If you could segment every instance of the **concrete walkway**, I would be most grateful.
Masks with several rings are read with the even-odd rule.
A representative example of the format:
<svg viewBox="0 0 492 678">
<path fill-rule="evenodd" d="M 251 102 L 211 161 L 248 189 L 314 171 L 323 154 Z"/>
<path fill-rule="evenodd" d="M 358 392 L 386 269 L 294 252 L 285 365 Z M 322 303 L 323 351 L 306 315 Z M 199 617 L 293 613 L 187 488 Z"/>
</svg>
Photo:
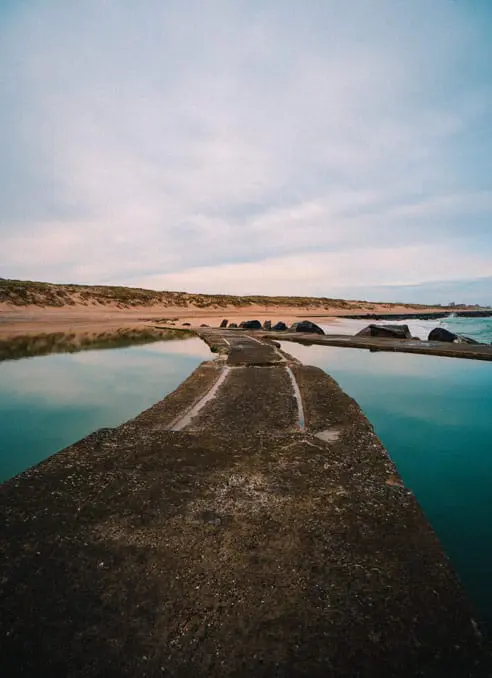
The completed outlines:
<svg viewBox="0 0 492 678">
<path fill-rule="evenodd" d="M 452 569 L 412 494 L 404 487 L 382 445 L 358 407 L 322 370 L 299 364 L 268 341 L 205 329 L 202 334 L 218 358 L 202 365 L 173 394 L 121 427 L 99 431 L 0 487 L 0 665 L 4 676 L 295 676 L 491 676 L 490 652 Z"/>
<path fill-rule="evenodd" d="M 286 340 L 300 343 L 351 348 L 368 349 L 372 351 L 396 352 L 485 361 L 492 361 L 492 345 L 484 344 L 451 343 L 438 341 L 425 341 L 417 339 L 397 339 L 382 337 L 371 337 L 329 334 L 323 335 L 288 332 L 281 332 L 259 331 L 258 338 L 268 338 L 272 340 L 282 341 Z"/>
</svg>

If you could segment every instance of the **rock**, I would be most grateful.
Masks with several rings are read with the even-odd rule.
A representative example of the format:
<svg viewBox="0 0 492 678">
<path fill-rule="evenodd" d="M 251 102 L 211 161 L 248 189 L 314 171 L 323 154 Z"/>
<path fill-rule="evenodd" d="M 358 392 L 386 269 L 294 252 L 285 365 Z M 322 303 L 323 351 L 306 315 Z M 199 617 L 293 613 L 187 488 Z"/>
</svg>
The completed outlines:
<svg viewBox="0 0 492 678">
<path fill-rule="evenodd" d="M 454 343 L 463 343 L 477 345 L 482 345 L 482 342 L 479 342 L 471 338 L 467 337 L 463 335 L 457 335 L 457 338 Z"/>
<path fill-rule="evenodd" d="M 280 321 L 276 323 L 272 328 L 273 331 L 285 331 L 288 329 L 286 324 L 284 322 Z"/>
<path fill-rule="evenodd" d="M 263 325 L 263 329 L 270 331 L 272 328 L 271 320 L 266 320 Z"/>
<path fill-rule="evenodd" d="M 209 327 L 209 325 L 205 324 L 201 324 L 200 327 Z"/>
<path fill-rule="evenodd" d="M 181 324 L 183 325 L 181 326 L 191 326 L 191 323 L 187 322 L 185 322 Z"/>
<path fill-rule="evenodd" d="M 228 320 L 226 319 L 224 319 L 221 321 L 220 328 L 226 328 L 228 324 Z"/>
<path fill-rule="evenodd" d="M 371 324 L 357 333 L 356 336 L 378 337 L 382 337 L 400 339 L 411 339 L 412 337 L 408 325 L 379 325 Z"/>
<path fill-rule="evenodd" d="M 246 329 L 260 329 L 261 331 L 262 327 L 261 322 L 257 320 L 251 320 L 247 321 L 244 321 L 240 323 L 239 327 Z"/>
<path fill-rule="evenodd" d="M 237 323 L 232 322 L 229 324 L 229 328 L 236 328 L 238 327 Z"/>
<path fill-rule="evenodd" d="M 430 341 L 437 341 L 453 343 L 479 344 L 482 343 L 475 340 L 465 336 L 461 335 L 457 335 L 442 327 L 438 327 L 433 329 L 429 334 L 428 339 Z"/>
<path fill-rule="evenodd" d="M 454 342 L 456 338 L 457 340 L 457 335 L 451 332 L 444 328 L 439 327 L 433 329 L 428 336 L 428 340 L 431 341 Z"/>
<path fill-rule="evenodd" d="M 309 333 L 314 333 L 323 335 L 325 334 L 321 327 L 310 321 L 300 321 L 302 322 L 297 322 L 292 325 L 291 330 L 296 332 Z"/>
</svg>

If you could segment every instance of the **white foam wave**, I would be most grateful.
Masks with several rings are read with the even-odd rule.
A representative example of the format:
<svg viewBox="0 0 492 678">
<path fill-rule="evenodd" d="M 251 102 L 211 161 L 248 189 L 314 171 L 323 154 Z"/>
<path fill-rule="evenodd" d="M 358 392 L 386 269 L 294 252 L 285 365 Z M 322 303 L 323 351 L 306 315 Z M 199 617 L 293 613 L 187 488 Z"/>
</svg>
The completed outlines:
<svg viewBox="0 0 492 678">
<path fill-rule="evenodd" d="M 446 326 L 446 318 L 442 318 L 429 320 L 417 319 L 393 320 L 353 319 L 338 318 L 335 322 L 325 323 L 317 323 L 322 327 L 326 334 L 335 334 L 354 335 L 369 324 L 382 325 L 388 324 L 397 325 L 408 325 L 412 336 L 425 340 L 428 338 L 430 331 L 436 327 L 442 326 Z"/>
</svg>

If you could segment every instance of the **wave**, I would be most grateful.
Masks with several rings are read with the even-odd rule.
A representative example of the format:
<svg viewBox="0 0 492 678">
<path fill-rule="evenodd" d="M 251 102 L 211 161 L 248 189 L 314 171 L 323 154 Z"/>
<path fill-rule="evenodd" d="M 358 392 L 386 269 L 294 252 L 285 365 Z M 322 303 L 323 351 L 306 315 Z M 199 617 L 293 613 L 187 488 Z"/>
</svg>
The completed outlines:
<svg viewBox="0 0 492 678">
<path fill-rule="evenodd" d="M 354 335 L 369 324 L 382 325 L 386 324 L 399 325 L 408 325 L 412 335 L 426 341 L 431 330 L 437 327 L 443 327 L 456 334 L 464 335 L 476 340 L 487 343 L 492 342 L 492 318 L 467 318 L 459 317 L 453 313 L 444 318 L 428 320 L 410 318 L 403 320 L 379 320 L 349 319 L 339 318 L 333 323 L 320 324 L 327 334 L 343 334 Z"/>
<path fill-rule="evenodd" d="M 492 318 L 488 317 L 484 318 L 466 318 L 455 316 L 455 317 L 443 319 L 446 322 L 445 327 L 456 334 L 461 334 L 482 342 L 488 343 L 492 341 Z"/>
</svg>

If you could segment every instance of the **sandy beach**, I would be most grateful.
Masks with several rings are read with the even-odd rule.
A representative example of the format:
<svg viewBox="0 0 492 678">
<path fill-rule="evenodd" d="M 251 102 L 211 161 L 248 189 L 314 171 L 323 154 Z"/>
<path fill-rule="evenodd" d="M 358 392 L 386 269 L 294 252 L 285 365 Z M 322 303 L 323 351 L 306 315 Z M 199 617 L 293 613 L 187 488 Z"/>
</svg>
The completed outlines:
<svg viewBox="0 0 492 678">
<path fill-rule="evenodd" d="M 231 305 L 220 307 L 198 308 L 191 305 L 186 307 L 178 306 L 151 305 L 122 308 L 116 304 L 90 305 L 77 304 L 54 308 L 31 305 L 19 306 L 3 302 L 0 306 L 0 337 L 5 338 L 22 334 L 37 334 L 61 331 L 66 332 L 95 332 L 116 330 L 122 328 L 143 328 L 157 324 L 172 327 L 198 327 L 203 324 L 213 327 L 219 326 L 223 319 L 237 323 L 247 320 L 257 319 L 261 321 L 270 320 L 274 323 L 282 321 L 289 325 L 302 319 L 311 319 L 315 322 L 333 326 L 333 334 L 341 330 L 344 316 L 352 314 L 377 313 L 393 314 L 443 311 L 443 307 L 428 307 L 386 304 L 376 304 L 352 305 L 346 309 L 331 307 L 321 308 L 317 306 L 257 305 L 239 306 Z"/>
</svg>

